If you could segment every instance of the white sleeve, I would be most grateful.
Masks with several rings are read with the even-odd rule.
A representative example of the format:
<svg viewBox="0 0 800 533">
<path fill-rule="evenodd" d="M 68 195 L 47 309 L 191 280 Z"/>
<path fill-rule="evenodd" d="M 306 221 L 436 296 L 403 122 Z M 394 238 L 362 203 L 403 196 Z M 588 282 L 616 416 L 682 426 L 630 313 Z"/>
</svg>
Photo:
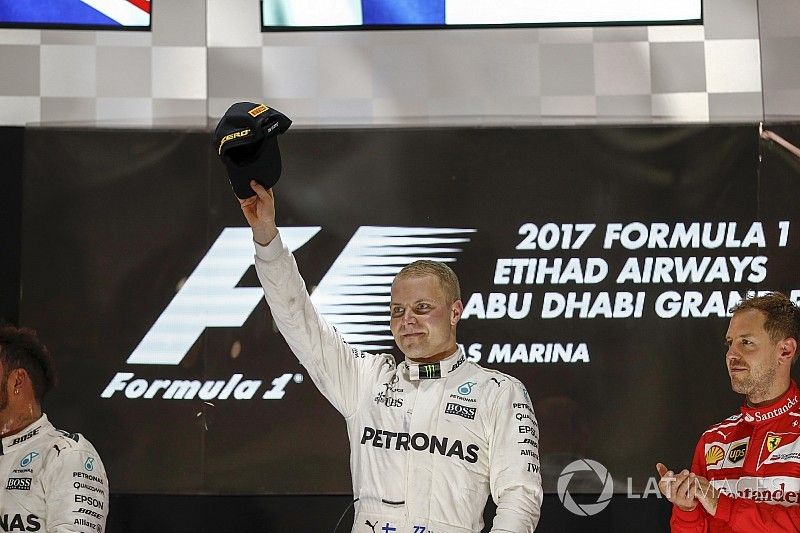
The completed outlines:
<svg viewBox="0 0 800 533">
<path fill-rule="evenodd" d="M 393 358 L 387 355 L 373 355 L 354 348 L 345 342 L 339 332 L 319 315 L 312 303 L 293 256 L 278 236 L 266 246 L 256 245 L 256 270 L 265 293 L 266 299 L 278 328 L 295 355 L 308 372 L 320 391 L 341 414 L 348 417 L 356 412 L 364 393 L 369 393 L 374 382 L 371 377 L 377 375 L 383 365 L 395 365 Z"/>
<path fill-rule="evenodd" d="M 80 448 L 69 447 L 59 452 L 57 456 L 51 456 L 49 465 L 42 479 L 46 501 L 46 524 L 48 533 L 95 533 L 105 530 L 109 501 L 109 491 L 108 482 L 104 466 L 96 452 Z"/>
<path fill-rule="evenodd" d="M 503 388 L 494 404 L 494 427 L 490 451 L 490 484 L 492 496 L 497 506 L 497 513 L 493 522 L 492 532 L 525 533 L 534 531 L 539 520 L 543 496 L 538 447 L 538 424 L 527 393 L 523 385 L 514 379 Z"/>
</svg>

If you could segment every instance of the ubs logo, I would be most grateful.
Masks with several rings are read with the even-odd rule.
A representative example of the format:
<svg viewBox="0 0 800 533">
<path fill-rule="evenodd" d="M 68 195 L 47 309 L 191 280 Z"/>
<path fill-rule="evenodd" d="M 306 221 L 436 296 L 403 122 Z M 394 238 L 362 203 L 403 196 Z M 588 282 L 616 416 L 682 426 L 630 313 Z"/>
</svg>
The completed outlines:
<svg viewBox="0 0 800 533">
<path fill-rule="evenodd" d="M 394 398 L 396 397 L 386 395 L 384 392 L 380 392 L 375 398 L 374 401 L 378 404 L 383 404 L 388 407 L 402 407 L 403 403 L 403 398 Z"/>
<path fill-rule="evenodd" d="M 399 376 L 395 375 L 387 382 L 383 383 L 384 391 L 378 393 L 374 400 L 377 404 L 383 404 L 388 407 L 402 407 L 403 403 L 403 399 L 394 397 L 394 393 L 403 392 L 404 389 L 394 386 L 399 380 Z"/>
</svg>

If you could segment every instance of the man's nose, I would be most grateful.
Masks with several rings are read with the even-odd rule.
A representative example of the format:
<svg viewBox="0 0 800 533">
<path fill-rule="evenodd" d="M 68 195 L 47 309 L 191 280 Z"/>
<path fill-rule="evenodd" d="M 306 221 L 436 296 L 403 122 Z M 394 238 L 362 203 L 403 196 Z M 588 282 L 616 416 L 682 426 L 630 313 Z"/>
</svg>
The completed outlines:
<svg viewBox="0 0 800 533">
<path fill-rule="evenodd" d="M 408 308 L 409 309 L 405 309 L 402 318 L 402 323 L 404 324 L 413 323 L 416 321 L 416 317 L 413 313 L 412 309 Z"/>
<path fill-rule="evenodd" d="M 739 356 L 737 354 L 735 351 L 734 345 L 732 345 L 727 348 L 726 355 L 725 353 L 726 360 L 730 360 Z"/>
</svg>

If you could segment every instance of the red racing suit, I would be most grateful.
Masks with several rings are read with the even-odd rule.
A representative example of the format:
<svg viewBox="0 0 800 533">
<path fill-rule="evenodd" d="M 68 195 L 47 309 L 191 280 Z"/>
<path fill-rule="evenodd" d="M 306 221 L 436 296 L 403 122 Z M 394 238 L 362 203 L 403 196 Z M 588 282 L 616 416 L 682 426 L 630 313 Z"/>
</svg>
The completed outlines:
<svg viewBox="0 0 800 533">
<path fill-rule="evenodd" d="M 690 513 L 673 506 L 671 530 L 679 533 L 722 532 L 752 532 L 800 531 L 800 392 L 793 380 L 787 392 L 770 405 L 755 408 L 743 406 L 741 412 L 711 427 L 702 434 L 695 450 L 691 471 L 708 479 L 721 493 L 715 517 L 708 515 L 700 504 Z"/>
</svg>

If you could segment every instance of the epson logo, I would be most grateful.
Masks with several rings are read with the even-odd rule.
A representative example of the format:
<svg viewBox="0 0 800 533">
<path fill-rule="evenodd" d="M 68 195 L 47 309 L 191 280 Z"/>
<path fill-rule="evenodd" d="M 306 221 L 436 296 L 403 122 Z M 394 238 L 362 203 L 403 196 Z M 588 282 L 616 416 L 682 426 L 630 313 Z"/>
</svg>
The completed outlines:
<svg viewBox="0 0 800 533">
<path fill-rule="evenodd" d="M 30 478 L 8 478 L 6 490 L 17 490 L 30 491 L 32 479 Z"/>
<path fill-rule="evenodd" d="M 454 403 L 448 403 L 445 410 L 445 414 L 453 414 L 467 419 L 474 420 L 476 409 L 475 407 L 469 407 Z"/>
<path fill-rule="evenodd" d="M 81 494 L 75 494 L 74 499 L 75 503 L 84 503 L 90 506 L 95 508 L 104 509 L 104 503 L 102 500 Z"/>
</svg>

